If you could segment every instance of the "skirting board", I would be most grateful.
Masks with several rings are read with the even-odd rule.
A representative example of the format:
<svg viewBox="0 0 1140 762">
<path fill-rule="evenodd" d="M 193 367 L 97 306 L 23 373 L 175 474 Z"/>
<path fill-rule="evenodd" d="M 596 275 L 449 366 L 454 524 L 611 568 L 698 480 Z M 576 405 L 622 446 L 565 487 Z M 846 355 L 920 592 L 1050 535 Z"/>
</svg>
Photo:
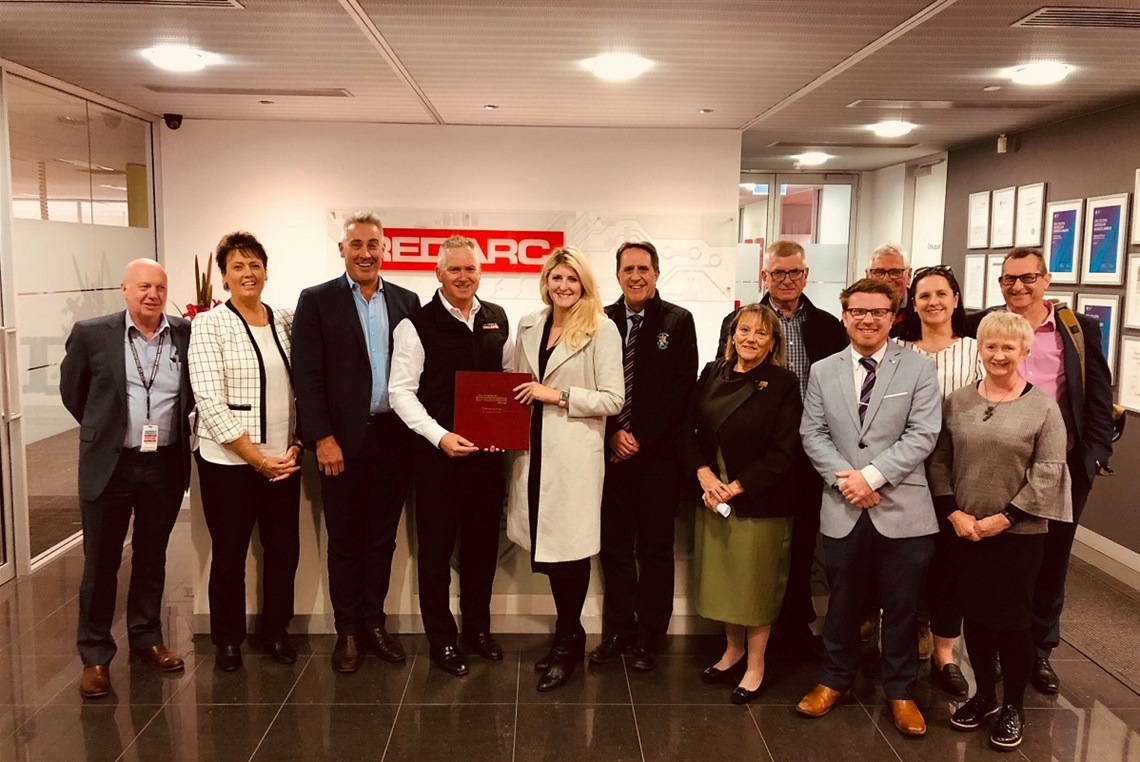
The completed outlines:
<svg viewBox="0 0 1140 762">
<path fill-rule="evenodd" d="M 1076 556 L 1133 588 L 1140 591 L 1140 553 L 1131 550 L 1082 526 L 1078 525 L 1072 552 Z"/>
</svg>

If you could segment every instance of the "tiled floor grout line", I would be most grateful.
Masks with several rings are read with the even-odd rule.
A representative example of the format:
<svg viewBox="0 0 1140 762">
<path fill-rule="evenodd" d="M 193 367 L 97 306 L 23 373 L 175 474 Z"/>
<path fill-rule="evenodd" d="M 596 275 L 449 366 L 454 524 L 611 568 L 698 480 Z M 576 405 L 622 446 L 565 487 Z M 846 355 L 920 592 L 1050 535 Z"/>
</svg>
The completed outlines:
<svg viewBox="0 0 1140 762">
<path fill-rule="evenodd" d="M 170 696 L 159 706 L 155 712 L 143 727 L 136 733 L 134 738 L 124 747 L 117 760 L 122 760 L 130 748 L 134 746 L 145 731 L 165 709 L 185 688 L 183 681 L 187 681 L 193 678 L 202 665 L 197 659 L 197 655 L 195 652 L 195 667 L 188 673 L 185 672 L 179 679 L 180 684 L 178 688 L 171 692 Z M 81 707 L 85 705 L 81 703 Z"/>
<path fill-rule="evenodd" d="M 864 712 L 870 722 L 877 732 L 884 740 L 895 755 L 899 762 L 903 762 L 901 755 L 894 745 L 891 740 L 875 720 L 871 713 L 870 709 L 857 697 L 855 697 L 857 704 Z"/>
<path fill-rule="evenodd" d="M 391 727 L 381 757 L 381 762 L 386 758 L 396 726 L 403 708 L 408 688 L 410 684 L 415 665 L 419 657 L 418 653 L 412 656 L 411 662 L 408 666 L 408 676 L 405 682 Z"/>
<path fill-rule="evenodd" d="M 624 656 L 620 658 L 630 700 L 630 705 L 634 723 L 635 732 L 637 739 L 642 762 L 645 762 L 645 754 L 642 742 L 634 698 L 632 694 L 632 687 L 628 670 Z"/>
<path fill-rule="evenodd" d="M 512 738 L 512 750 L 511 761 L 515 762 L 517 750 L 518 722 L 519 707 L 521 696 L 522 653 L 521 649 L 518 655 L 518 659 L 516 675 L 516 688 L 514 720 L 514 728 Z"/>
<path fill-rule="evenodd" d="M 296 687 L 311 664 L 315 655 L 310 653 L 309 657 L 304 664 L 289 690 L 286 694 L 273 717 L 263 733 L 257 744 L 254 748 L 249 758 L 250 762 L 255 758 L 264 741 L 283 711 L 289 699 L 296 689 Z"/>
<path fill-rule="evenodd" d="M 753 705 L 749 704 L 746 708 L 756 728 L 771 762 L 775 762 L 775 757 L 767 743 L 766 739 L 762 730 L 761 730 L 753 709 Z"/>
</svg>

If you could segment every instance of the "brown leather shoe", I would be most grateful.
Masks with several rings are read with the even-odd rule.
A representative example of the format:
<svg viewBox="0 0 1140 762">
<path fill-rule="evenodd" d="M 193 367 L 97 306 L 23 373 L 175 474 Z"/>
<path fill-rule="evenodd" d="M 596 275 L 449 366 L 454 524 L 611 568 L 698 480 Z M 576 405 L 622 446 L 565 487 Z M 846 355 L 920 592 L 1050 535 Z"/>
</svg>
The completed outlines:
<svg viewBox="0 0 1140 762">
<path fill-rule="evenodd" d="M 136 655 L 145 663 L 160 671 L 167 672 L 179 671 L 184 669 L 184 661 L 180 655 L 168 649 L 163 643 L 144 649 L 135 651 Z"/>
<path fill-rule="evenodd" d="M 94 699 L 101 698 L 109 694 L 111 687 L 109 672 L 109 665 L 104 664 L 85 667 L 79 684 L 79 690 L 84 699 Z"/>
<path fill-rule="evenodd" d="M 928 623 L 919 623 L 917 631 L 918 633 L 918 656 L 920 660 L 925 661 L 929 660 L 933 654 L 934 646 L 934 640 Z"/>
<path fill-rule="evenodd" d="M 406 654 L 396 635 L 390 634 L 383 628 L 372 628 L 364 631 L 363 637 L 367 648 L 385 661 L 396 663 L 405 661 Z"/>
<path fill-rule="evenodd" d="M 331 658 L 333 669 L 340 673 L 353 673 L 360 667 L 361 658 L 358 650 L 355 635 L 338 635 L 335 647 Z"/>
<path fill-rule="evenodd" d="M 923 736 L 926 732 L 926 724 L 920 711 L 913 700 L 890 700 L 889 702 L 893 715 L 895 727 L 905 736 Z"/>
<path fill-rule="evenodd" d="M 846 694 L 819 683 L 815 688 L 804 697 L 796 707 L 796 711 L 802 715 L 815 718 L 821 717 L 828 713 L 831 708 Z"/>
</svg>

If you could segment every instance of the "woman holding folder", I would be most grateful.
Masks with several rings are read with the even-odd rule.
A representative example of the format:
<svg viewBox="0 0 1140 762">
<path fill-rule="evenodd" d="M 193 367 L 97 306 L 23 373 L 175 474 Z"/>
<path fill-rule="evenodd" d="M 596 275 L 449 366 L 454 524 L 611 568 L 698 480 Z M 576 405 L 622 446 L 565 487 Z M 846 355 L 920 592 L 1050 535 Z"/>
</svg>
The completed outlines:
<svg viewBox="0 0 1140 762">
<path fill-rule="evenodd" d="M 585 632 L 580 620 L 590 578 L 590 557 L 600 551 L 600 510 L 604 471 L 605 416 L 618 414 L 625 398 L 621 340 L 616 325 L 605 316 L 588 260 L 574 248 L 559 247 L 548 257 L 540 277 L 540 295 L 546 307 L 519 320 L 513 369 L 531 374 L 535 380 L 514 388 L 519 401 L 532 406 L 530 450 L 514 454 L 510 469 L 510 495 L 508 503 L 508 537 L 530 553 L 533 571 L 548 575 L 557 611 L 557 619 L 551 651 L 534 666 L 542 673 L 536 689 L 546 692 L 563 686 L 584 656 Z"/>
</svg>

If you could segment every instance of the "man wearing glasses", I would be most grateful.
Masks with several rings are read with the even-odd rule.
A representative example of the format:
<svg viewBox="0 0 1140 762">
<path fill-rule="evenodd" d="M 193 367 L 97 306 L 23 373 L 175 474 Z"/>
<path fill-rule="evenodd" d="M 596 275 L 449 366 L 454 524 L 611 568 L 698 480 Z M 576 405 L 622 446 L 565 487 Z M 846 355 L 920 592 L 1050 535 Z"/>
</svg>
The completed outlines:
<svg viewBox="0 0 1140 762">
<path fill-rule="evenodd" d="M 919 666 L 913 631 L 919 587 L 932 556 L 938 525 L 925 473 L 925 459 L 933 450 L 940 432 L 942 399 L 933 361 L 887 340 L 899 300 L 894 289 L 880 280 L 865 278 L 848 287 L 840 296 L 850 347 L 815 364 L 811 369 L 800 430 L 806 454 L 825 483 L 821 508 L 821 525 L 831 592 L 823 633 L 825 656 L 817 686 L 796 705 L 801 716 L 822 717 L 849 690 L 858 672 L 860 651 L 860 625 L 868 591 L 877 587 L 875 605 L 883 611 L 881 674 L 883 686 L 898 732 L 911 737 L 925 734 L 926 724 L 913 699 Z M 890 584 L 874 585 L 875 580 L 890 580 Z"/>
<path fill-rule="evenodd" d="M 1022 377 L 1057 400 L 1068 431 L 1068 465 L 1071 477 L 1073 523 L 1050 521 L 1043 557 L 1034 592 L 1032 631 L 1038 658 L 1030 682 L 1040 693 L 1057 694 L 1060 682 L 1049 661 L 1050 652 L 1060 643 L 1060 616 L 1064 602 L 1064 586 L 1073 539 L 1093 481 L 1112 453 L 1112 397 L 1110 375 L 1101 344 L 1101 329 L 1095 319 L 1073 312 L 1083 337 L 1083 359 L 1071 329 L 1066 329 L 1063 313 L 1070 308 L 1044 299 L 1052 279 L 1040 250 L 1016 247 L 1005 256 L 999 283 L 1007 306 L 1003 308 L 1024 316 L 1035 330 L 1029 357 L 1017 368 Z M 975 337 L 978 324 L 988 311 L 972 315 L 967 324 L 967 334 Z"/>
<path fill-rule="evenodd" d="M 806 395 L 809 370 L 813 364 L 842 350 L 847 345 L 847 337 L 842 325 L 834 316 L 816 306 L 803 294 L 809 275 L 804 248 L 794 240 L 777 240 L 766 251 L 761 277 L 766 293 L 760 302 L 773 309 L 781 323 L 786 346 L 786 367 L 798 376 L 802 398 Z M 815 639 L 810 626 L 816 619 L 811 590 L 811 574 L 820 522 L 820 504 L 824 483 L 802 452 L 790 477 L 796 488 L 789 497 L 794 502 L 789 574 L 783 602 L 770 646 L 772 650 L 794 658 L 810 658 L 816 654 Z M 735 310 L 722 323 L 718 356 L 722 356 Z"/>
<path fill-rule="evenodd" d="M 870 264 L 865 273 L 867 277 L 873 278 L 887 282 L 895 289 L 899 299 L 899 305 L 891 332 L 891 336 L 896 336 L 901 327 L 901 322 L 907 305 L 908 291 L 911 281 L 912 271 L 904 251 L 894 244 L 887 243 L 880 246 L 873 251 Z"/>
</svg>

